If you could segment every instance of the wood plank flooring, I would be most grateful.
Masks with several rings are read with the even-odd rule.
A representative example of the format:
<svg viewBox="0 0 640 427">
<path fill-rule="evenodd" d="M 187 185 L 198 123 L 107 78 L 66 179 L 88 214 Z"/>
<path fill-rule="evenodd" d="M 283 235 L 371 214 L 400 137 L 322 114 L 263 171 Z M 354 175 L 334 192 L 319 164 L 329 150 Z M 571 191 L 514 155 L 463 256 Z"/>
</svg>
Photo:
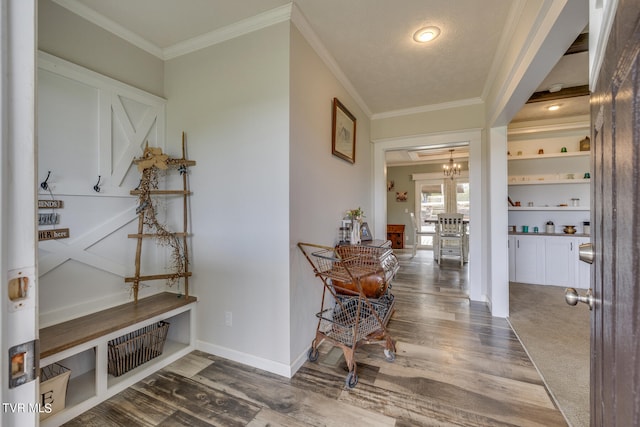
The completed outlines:
<svg viewBox="0 0 640 427">
<path fill-rule="evenodd" d="M 344 385 L 347 368 L 341 351 L 327 343 L 320 345 L 318 362 L 307 362 L 291 380 L 198 351 L 192 353 L 67 423 L 68 426 L 316 426 L 567 426 L 565 420 L 553 403 L 540 377 L 506 320 L 493 318 L 485 304 L 468 301 L 466 266 L 461 270 L 455 260 L 445 260 L 442 266 L 434 264 L 431 251 L 419 251 L 414 259 L 408 251 L 397 251 L 401 266 L 391 290 L 396 299 L 396 310 L 389 323 L 389 330 L 397 341 L 396 361 L 387 363 L 380 345 L 366 345 L 355 351 L 359 381 L 354 389 L 346 389 Z"/>
</svg>

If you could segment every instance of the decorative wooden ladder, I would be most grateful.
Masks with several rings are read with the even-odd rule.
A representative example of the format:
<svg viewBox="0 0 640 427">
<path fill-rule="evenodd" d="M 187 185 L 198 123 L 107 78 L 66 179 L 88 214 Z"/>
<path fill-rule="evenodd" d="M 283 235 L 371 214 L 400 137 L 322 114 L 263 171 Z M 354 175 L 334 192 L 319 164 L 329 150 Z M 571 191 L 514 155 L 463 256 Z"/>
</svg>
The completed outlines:
<svg viewBox="0 0 640 427">
<path fill-rule="evenodd" d="M 189 190 L 187 177 L 188 167 L 196 165 L 195 161 L 186 159 L 185 135 L 183 131 L 182 136 L 182 159 L 172 159 L 162 153 L 160 148 L 149 148 L 147 144 L 142 158 L 134 160 L 144 176 L 148 169 L 156 167 L 160 169 L 177 168 L 182 176 L 183 190 L 162 190 L 149 187 L 147 182 L 146 190 L 139 187 L 129 193 L 140 196 L 140 204 L 137 210 L 139 218 L 138 225 L 138 232 L 134 234 L 129 234 L 128 237 L 137 239 L 137 245 L 135 259 L 135 275 L 131 277 L 125 277 L 125 283 L 132 283 L 132 289 L 135 303 L 137 303 L 140 283 L 145 281 L 183 278 L 185 299 L 189 297 L 189 278 L 192 274 L 189 270 L 188 245 L 188 197 L 192 194 Z M 145 217 L 147 209 L 153 209 L 150 197 L 154 196 L 161 196 L 182 195 L 183 201 L 183 232 L 168 232 L 175 239 L 182 239 L 182 251 L 179 255 L 183 257 L 183 271 L 162 274 L 140 275 L 141 265 L 142 241 L 146 238 L 158 238 L 161 234 L 157 232 L 151 233 L 145 233 Z"/>
</svg>

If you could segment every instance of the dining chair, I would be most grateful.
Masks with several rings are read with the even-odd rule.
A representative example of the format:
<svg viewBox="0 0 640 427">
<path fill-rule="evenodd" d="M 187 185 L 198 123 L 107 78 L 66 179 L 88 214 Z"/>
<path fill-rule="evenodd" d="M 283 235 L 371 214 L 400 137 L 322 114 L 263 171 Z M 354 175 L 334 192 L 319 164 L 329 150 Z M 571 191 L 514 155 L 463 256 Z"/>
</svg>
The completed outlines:
<svg viewBox="0 0 640 427">
<path fill-rule="evenodd" d="M 438 233 L 438 245 L 437 249 L 438 253 L 437 261 L 440 265 L 443 256 L 457 256 L 460 260 L 460 266 L 462 267 L 464 263 L 464 235 L 463 214 L 438 214 L 437 235 Z"/>
<path fill-rule="evenodd" d="M 413 239 L 414 244 L 413 245 L 413 252 L 412 257 L 415 257 L 418 244 L 420 240 L 421 236 L 433 236 L 434 233 L 424 232 L 421 231 L 421 228 L 415 215 L 412 211 L 410 215 L 413 228 L 414 232 Z"/>
</svg>

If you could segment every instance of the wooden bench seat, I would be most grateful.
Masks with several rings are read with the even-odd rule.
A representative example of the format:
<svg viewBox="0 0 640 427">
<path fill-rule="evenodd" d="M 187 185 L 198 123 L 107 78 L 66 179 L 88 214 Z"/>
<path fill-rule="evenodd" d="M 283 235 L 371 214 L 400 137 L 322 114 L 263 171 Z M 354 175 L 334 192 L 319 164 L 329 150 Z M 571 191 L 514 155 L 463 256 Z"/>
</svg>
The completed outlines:
<svg viewBox="0 0 640 427">
<path fill-rule="evenodd" d="M 183 295 L 167 292 L 163 292 L 138 300 L 137 304 L 133 301 L 45 328 L 40 330 L 40 359 L 44 358 L 100 337 L 161 314 L 197 301 L 196 297 L 191 296 L 186 299 Z"/>
</svg>

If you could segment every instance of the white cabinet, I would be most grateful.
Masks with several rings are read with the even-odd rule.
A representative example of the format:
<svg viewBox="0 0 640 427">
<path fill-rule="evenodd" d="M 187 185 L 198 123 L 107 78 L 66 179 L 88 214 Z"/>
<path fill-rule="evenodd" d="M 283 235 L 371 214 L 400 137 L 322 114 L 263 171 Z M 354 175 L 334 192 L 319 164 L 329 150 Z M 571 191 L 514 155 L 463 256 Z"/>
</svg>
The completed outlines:
<svg viewBox="0 0 640 427">
<path fill-rule="evenodd" d="M 509 238 L 509 280 L 521 283 L 537 284 L 583 288 L 589 288 L 589 265 L 579 260 L 578 252 L 579 244 L 589 242 L 589 238 L 583 236 L 532 234 L 528 235 L 522 234 L 511 234 Z"/>
<path fill-rule="evenodd" d="M 508 251 L 509 261 L 508 265 L 509 271 L 509 281 L 515 281 L 515 256 L 516 240 L 515 236 L 510 235 L 508 238 Z"/>
<path fill-rule="evenodd" d="M 544 240 L 538 236 L 517 235 L 515 241 L 515 281 L 522 283 L 542 284 L 544 281 Z"/>
<path fill-rule="evenodd" d="M 575 253 L 578 250 L 574 251 L 575 242 L 576 238 L 554 237 L 544 237 L 545 255 L 544 254 L 545 265 L 545 278 L 544 283 L 560 286 L 573 286 L 575 283 Z"/>
</svg>

